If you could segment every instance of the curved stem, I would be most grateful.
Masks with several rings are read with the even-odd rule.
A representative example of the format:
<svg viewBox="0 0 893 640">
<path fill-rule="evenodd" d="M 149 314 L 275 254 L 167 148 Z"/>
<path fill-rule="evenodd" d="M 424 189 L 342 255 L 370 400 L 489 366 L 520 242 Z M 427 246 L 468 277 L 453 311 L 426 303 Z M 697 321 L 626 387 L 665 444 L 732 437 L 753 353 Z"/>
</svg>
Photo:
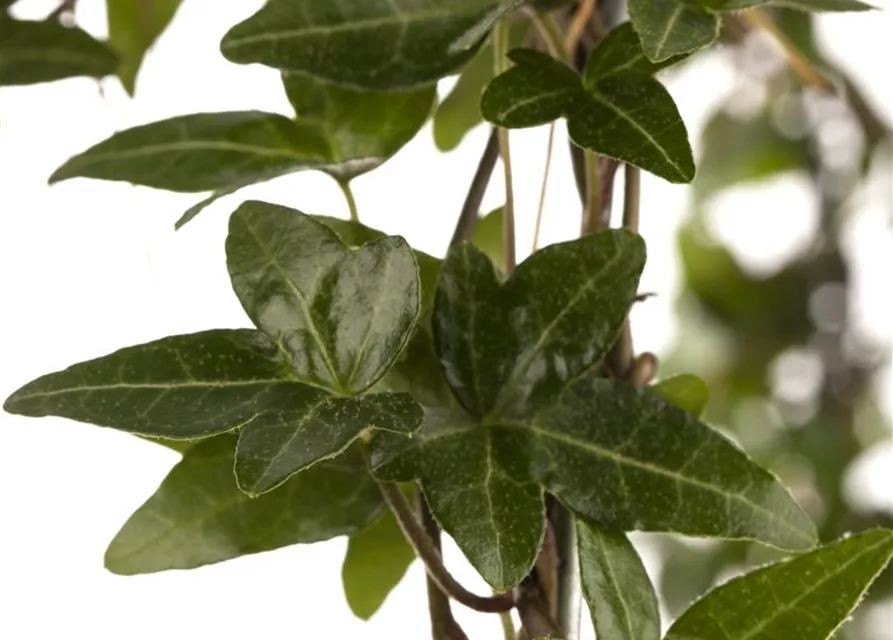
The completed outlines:
<svg viewBox="0 0 893 640">
<path fill-rule="evenodd" d="M 356 201 L 350 186 L 349 180 L 338 179 L 337 182 L 342 192 L 343 193 L 349 209 L 350 217 L 351 221 L 355 222 L 359 222 L 359 219 Z"/>
<path fill-rule="evenodd" d="M 552 56 L 566 63 L 570 62 L 568 52 L 565 48 L 560 28 L 555 20 L 551 15 L 543 13 L 538 13 L 531 8 L 527 7 L 531 20 L 547 47 Z"/>
<path fill-rule="evenodd" d="M 460 242 L 471 238 L 480 213 L 480 208 L 487 188 L 490 182 L 499 154 L 499 147 L 496 129 L 492 128 L 486 145 L 471 183 L 449 246 L 454 246 Z"/>
<path fill-rule="evenodd" d="M 544 211 L 545 201 L 554 147 L 555 125 L 553 121 L 549 127 L 546 155 L 542 181 L 537 210 L 533 240 L 532 245 L 532 251 L 536 252 L 538 247 Z"/>
<path fill-rule="evenodd" d="M 575 51 L 585 30 L 587 25 L 595 13 L 596 5 L 596 0 L 580 0 L 577 10 L 569 26 L 564 42 L 564 49 L 567 51 Z"/>
<path fill-rule="evenodd" d="M 480 612 L 497 613 L 511 610 L 515 604 L 512 594 L 508 593 L 485 597 L 470 592 L 453 577 L 446 568 L 441 555 L 416 518 L 404 495 L 396 484 L 388 483 L 379 483 L 380 491 L 391 509 L 407 540 L 425 565 L 428 574 L 442 591 L 463 605 Z"/>
</svg>

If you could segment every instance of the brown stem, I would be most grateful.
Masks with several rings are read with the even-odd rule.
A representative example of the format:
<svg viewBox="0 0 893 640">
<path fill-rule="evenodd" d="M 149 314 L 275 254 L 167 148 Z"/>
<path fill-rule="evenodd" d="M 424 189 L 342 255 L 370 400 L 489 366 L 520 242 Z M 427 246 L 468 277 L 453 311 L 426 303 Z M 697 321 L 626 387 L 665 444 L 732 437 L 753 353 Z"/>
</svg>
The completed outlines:
<svg viewBox="0 0 893 640">
<path fill-rule="evenodd" d="M 467 636 L 454 617 L 448 596 L 439 588 L 437 584 L 430 576 L 426 574 L 426 580 L 429 608 L 429 616 L 431 620 L 433 640 L 468 640 Z M 440 530 L 429 509 L 422 493 L 419 491 L 417 495 L 419 515 L 423 526 L 435 549 L 440 553 L 441 547 L 441 535 Z"/>
<path fill-rule="evenodd" d="M 549 611 L 549 607 L 545 595 L 542 591 L 539 581 L 533 574 L 524 579 L 516 590 L 517 607 L 524 634 L 528 639 L 557 637 L 562 634 L 559 626 Z"/>
<path fill-rule="evenodd" d="M 383 496 L 391 509 L 407 540 L 425 565 L 428 574 L 439 588 L 447 595 L 464 605 L 480 612 L 497 613 L 510 610 L 515 606 L 514 598 L 511 593 L 506 593 L 489 596 L 480 596 L 469 591 L 456 580 L 445 567 L 441 554 L 416 518 L 411 507 L 399 487 L 392 483 L 378 483 Z"/>
<path fill-rule="evenodd" d="M 486 145 L 471 183 L 449 246 L 453 246 L 471 238 L 479 216 L 482 202 L 493 173 L 499 154 L 499 147 L 496 129 L 492 128 Z"/>
</svg>

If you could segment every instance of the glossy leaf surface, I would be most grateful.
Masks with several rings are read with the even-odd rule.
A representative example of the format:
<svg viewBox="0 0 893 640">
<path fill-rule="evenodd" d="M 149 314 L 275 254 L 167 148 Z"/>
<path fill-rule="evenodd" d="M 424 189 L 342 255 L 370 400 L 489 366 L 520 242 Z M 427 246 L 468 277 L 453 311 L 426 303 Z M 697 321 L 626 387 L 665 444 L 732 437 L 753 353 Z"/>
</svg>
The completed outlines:
<svg viewBox="0 0 893 640">
<path fill-rule="evenodd" d="M 170 337 L 142 345 L 125 348 L 104 357 L 74 365 L 62 371 L 42 376 L 13 393 L 5 402 L 4 409 L 11 413 L 34 417 L 57 416 L 140 434 L 176 439 L 200 438 L 237 428 L 265 410 L 287 407 L 292 403 L 322 393 L 296 383 L 276 346 L 260 332 L 246 330 L 218 330 Z"/>
<path fill-rule="evenodd" d="M 359 91 L 322 83 L 309 77 L 296 74 L 285 74 L 283 78 L 286 92 L 301 125 L 315 127 L 320 138 L 327 142 L 328 152 L 323 170 L 339 179 L 350 179 L 379 166 L 412 139 L 425 123 L 431 113 L 436 95 L 436 87 L 432 85 L 411 90 L 385 92 Z"/>
<path fill-rule="evenodd" d="M 119 60 L 114 52 L 105 44 L 96 40 L 86 32 L 76 27 L 66 27 L 54 20 L 38 21 L 23 21 L 3 17 L 0 21 L 0 85 L 26 85 L 53 81 L 76 76 L 99 78 L 115 73 Z"/>
<path fill-rule="evenodd" d="M 114 573 L 126 575 L 149 573 L 173 569 L 188 569 L 294 544 L 320 541 L 361 530 L 375 518 L 382 508 L 382 500 L 376 484 L 366 472 L 361 456 L 355 452 L 321 464 L 293 479 L 275 491 L 256 498 L 250 498 L 238 489 L 232 473 L 235 437 L 226 435 L 197 444 L 189 450 L 165 479 L 157 491 L 129 519 L 111 542 L 105 556 L 106 567 Z"/>
<path fill-rule="evenodd" d="M 634 26 L 640 37 L 646 55 L 654 62 L 660 62 L 680 54 L 688 53 L 707 46 L 716 39 L 719 28 L 719 18 L 691 3 L 680 0 L 629 0 L 629 13 Z"/>
<path fill-rule="evenodd" d="M 350 398 L 343 398 L 324 395 L 314 398 L 302 406 L 297 406 L 288 410 L 260 415 L 242 428 L 237 449 L 235 470 L 240 488 L 251 496 L 275 489 L 290 477 L 322 461 L 340 455 L 366 430 L 381 430 L 409 437 L 419 427 L 422 418 L 421 409 L 410 396 L 403 394 L 381 394 Z"/>
<path fill-rule="evenodd" d="M 665 379 L 654 385 L 653 390 L 697 419 L 703 414 L 709 399 L 709 390 L 705 382 L 696 376 L 689 374 L 682 374 Z"/>
<path fill-rule="evenodd" d="M 595 49 L 586 64 L 583 75 L 586 88 L 594 87 L 600 79 L 617 73 L 634 72 L 652 75 L 663 69 L 682 60 L 686 56 L 676 56 L 658 63 L 653 62 L 646 56 L 639 37 L 631 22 L 626 22 L 611 30 L 604 39 Z"/>
<path fill-rule="evenodd" d="M 726 637 L 730 640 L 778 640 L 795 636 L 807 640 L 826 640 L 837 630 L 859 603 L 867 589 L 893 556 L 893 531 L 876 529 L 842 539 L 790 560 L 756 570 L 732 580 L 718 587 L 691 606 L 669 629 L 665 640 L 703 640 Z"/>
<path fill-rule="evenodd" d="M 576 529 L 579 549 L 581 582 L 584 599 L 588 604 L 597 638 L 601 640 L 660 640 L 661 624 L 658 603 L 653 587 L 637 552 L 624 533 L 606 529 L 577 520 Z"/>
<path fill-rule="evenodd" d="M 754 463 L 727 439 L 651 391 L 610 380 L 586 378 L 568 387 L 558 402 L 528 420 L 513 422 L 502 420 L 496 422 L 507 438 L 517 440 L 503 446 L 526 450 L 534 476 L 570 508 L 602 526 L 625 531 L 666 531 L 698 536 L 754 540 L 780 548 L 797 550 L 810 548 L 817 541 L 814 525 L 775 477 Z"/>
<path fill-rule="evenodd" d="M 106 0 L 109 40 L 109 45 L 119 54 L 120 62 L 117 73 L 128 93 L 134 95 L 136 77 L 146 54 L 171 21 L 180 5 L 181 0 L 153 0 L 149 3 L 142 0 Z"/>
<path fill-rule="evenodd" d="M 342 570 L 342 581 L 346 600 L 352 611 L 359 619 L 368 620 L 378 611 L 390 593 L 400 582 L 415 557 L 415 553 L 406 541 L 403 533 L 389 509 L 384 511 L 370 526 L 350 536 Z"/>
<path fill-rule="evenodd" d="M 301 169 L 319 166 L 326 162 L 328 151 L 326 142 L 313 127 L 299 126 L 284 116 L 256 111 L 205 113 L 177 117 L 122 131 L 69 160 L 51 176 L 50 183 L 76 177 L 84 177 L 121 181 L 179 192 L 195 192 L 232 189 Z"/>
<path fill-rule="evenodd" d="M 226 58 L 236 63 L 259 63 L 287 71 L 292 71 L 335 84 L 357 88 L 386 90 L 407 88 L 432 83 L 459 67 L 473 55 L 475 49 L 453 46 L 457 41 L 488 18 L 501 3 L 497 0 L 367 0 L 362 2 L 334 3 L 329 0 L 271 0 L 254 15 L 231 29 L 222 40 L 221 49 Z"/>
<path fill-rule="evenodd" d="M 227 249 L 227 262 L 233 286 L 249 317 L 280 346 L 300 380 L 347 396 L 367 390 L 388 370 L 411 336 L 420 311 L 420 283 L 415 255 L 402 238 L 386 237 L 357 249 L 349 249 L 334 232 L 309 216 L 288 208 L 256 201 L 245 202 L 231 215 Z"/>
</svg>

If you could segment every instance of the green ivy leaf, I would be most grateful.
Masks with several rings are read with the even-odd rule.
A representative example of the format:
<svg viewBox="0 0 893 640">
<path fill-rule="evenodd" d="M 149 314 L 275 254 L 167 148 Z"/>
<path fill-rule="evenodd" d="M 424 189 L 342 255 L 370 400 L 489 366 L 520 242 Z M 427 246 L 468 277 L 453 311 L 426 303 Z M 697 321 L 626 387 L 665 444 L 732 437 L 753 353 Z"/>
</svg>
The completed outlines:
<svg viewBox="0 0 893 640">
<path fill-rule="evenodd" d="M 665 379 L 652 387 L 653 390 L 678 407 L 682 409 L 695 418 L 701 417 L 709 400 L 709 390 L 705 382 L 700 378 L 691 374 L 682 374 Z"/>
<path fill-rule="evenodd" d="M 691 606 L 669 629 L 665 640 L 724 637 L 733 640 L 767 640 L 789 636 L 794 629 L 798 637 L 811 640 L 829 639 L 856 607 L 867 589 L 893 557 L 893 531 L 874 529 L 851 537 L 847 537 L 790 560 L 759 569 L 734 579 L 718 587 Z"/>
<path fill-rule="evenodd" d="M 757 465 L 723 436 L 649 390 L 610 380 L 585 378 L 568 387 L 557 402 L 526 419 L 493 421 L 505 440 L 500 447 L 526 452 L 533 475 L 551 492 L 574 511 L 605 527 L 626 531 L 665 531 L 688 535 L 753 540 L 784 549 L 809 549 L 817 539 L 813 523 L 774 476 Z"/>
<path fill-rule="evenodd" d="M 469 49 L 481 43 L 498 22 L 506 17 L 528 0 L 501 0 L 497 6 L 463 34 L 451 43 L 448 51 L 453 52 Z"/>
<path fill-rule="evenodd" d="M 402 238 L 387 237 L 357 249 L 349 249 L 334 232 L 309 216 L 288 208 L 251 200 L 242 204 L 232 215 L 226 245 L 228 267 L 235 291 L 252 321 L 279 345 L 300 380 L 342 395 L 355 395 L 368 389 L 386 373 L 411 336 L 420 312 L 420 284 L 415 255 Z"/>
<path fill-rule="evenodd" d="M 257 498 L 250 498 L 238 489 L 232 472 L 235 438 L 229 434 L 194 445 L 173 469 L 153 496 L 133 514 L 111 542 L 105 555 L 105 566 L 114 573 L 126 575 L 142 574 L 174 569 L 188 569 L 294 544 L 315 542 L 360 531 L 381 512 L 382 500 L 375 481 L 366 473 L 362 456 L 356 451 L 319 465 L 294 478 L 277 490 Z"/>
<path fill-rule="evenodd" d="M 503 207 L 499 207 L 480 218 L 477 223 L 471 240 L 473 245 L 480 249 L 501 271 L 505 269 L 504 265 L 503 222 Z"/>
<path fill-rule="evenodd" d="M 275 489 L 295 474 L 342 453 L 366 431 L 379 430 L 409 436 L 420 427 L 422 416 L 421 409 L 408 394 L 378 394 L 352 398 L 323 396 L 289 410 L 262 414 L 242 427 L 236 453 L 235 471 L 239 487 L 248 494 L 254 496 Z"/>
<path fill-rule="evenodd" d="M 576 528 L 578 538 L 582 592 L 589 608 L 598 640 L 659 640 L 661 629 L 660 614 L 656 595 L 637 551 L 622 532 L 609 530 L 578 520 Z"/>
<path fill-rule="evenodd" d="M 129 95 L 134 95 L 136 76 L 147 52 L 170 23 L 179 7 L 181 0 L 154 0 L 148 3 L 141 0 L 106 0 L 109 39 L 109 43 L 119 56 L 118 76 Z"/>
<path fill-rule="evenodd" d="M 416 0 L 410 3 L 396 3 L 391 0 L 365 0 L 361 3 L 345 3 L 335 6 L 328 0 L 271 0 L 255 14 L 229 31 L 221 42 L 221 50 L 226 58 L 235 63 L 260 63 L 286 71 L 293 71 L 327 82 L 360 89 L 387 90 L 404 89 L 432 83 L 464 64 L 474 53 L 474 48 L 455 48 L 454 43 L 486 21 L 501 3 L 497 0 Z"/>
<path fill-rule="evenodd" d="M 651 75 L 686 58 L 686 55 L 675 56 L 658 63 L 652 61 L 646 56 L 639 37 L 631 22 L 626 22 L 611 30 L 595 49 L 587 62 L 583 75 L 585 87 L 595 87 L 602 78 L 618 73 L 635 72 Z"/>
<path fill-rule="evenodd" d="M 673 99 L 660 82 L 646 75 L 630 73 L 612 75 L 601 79 L 588 93 L 590 97 L 587 107 L 576 112 L 568 119 L 568 133 L 574 143 L 589 150 L 633 164 L 673 183 L 689 183 L 695 178 L 695 165 L 686 129 Z"/>
<path fill-rule="evenodd" d="M 328 148 L 327 161 L 322 170 L 340 180 L 349 180 L 379 166 L 412 139 L 425 123 L 432 111 L 436 95 L 436 86 L 432 85 L 404 91 L 379 92 L 354 90 L 320 82 L 312 78 L 296 74 L 283 74 L 283 82 L 289 99 L 295 110 L 299 124 L 316 126 L 320 138 L 326 141 Z"/>
<path fill-rule="evenodd" d="M 646 55 L 654 62 L 660 62 L 677 55 L 689 53 L 708 46 L 716 39 L 719 29 L 719 18 L 691 3 L 681 0 L 629 0 L 630 18 L 641 39 Z"/>
<path fill-rule="evenodd" d="M 434 317 L 435 339 L 445 375 L 458 398 L 470 413 L 482 416 L 493 410 L 516 415 L 529 404 L 536 405 L 559 395 L 568 384 L 598 363 L 613 343 L 634 298 L 645 259 L 645 244 L 637 235 L 625 230 L 612 230 L 544 248 L 520 264 L 504 286 L 486 255 L 468 244 L 454 247 L 447 256 L 441 277 Z"/>
<path fill-rule="evenodd" d="M 369 620 L 380 608 L 392 590 L 399 584 L 415 557 L 415 553 L 406 541 L 403 533 L 390 510 L 384 510 L 379 518 L 366 528 L 350 536 L 342 570 L 342 581 L 347 602 L 354 614 L 360 619 Z"/>
<path fill-rule="evenodd" d="M 5 411 L 31 417 L 57 416 L 139 434 L 174 439 L 191 439 L 205 437 L 237 428 L 263 411 L 287 408 L 294 402 L 304 402 L 321 396 L 322 392 L 299 384 L 295 381 L 276 345 L 259 332 L 247 330 L 216 330 L 193 334 L 169 337 L 145 344 L 122 349 L 107 356 L 74 365 L 62 371 L 42 376 L 13 393 L 4 404 Z"/>
<path fill-rule="evenodd" d="M 585 88 L 575 71 L 547 55 L 524 49 L 514 51 L 509 55 L 518 65 L 492 80 L 484 93 L 481 106 L 485 118 L 500 127 L 517 128 L 541 125 L 561 117 L 567 117 L 569 135 L 574 143 L 599 154 L 615 158 L 642 168 L 675 183 L 691 182 L 696 171 L 685 125 L 671 96 L 657 80 L 639 72 L 613 72 L 601 77 L 597 58 Z M 609 51 L 604 56 L 610 65 L 614 54 Z"/>
<path fill-rule="evenodd" d="M 101 78 L 115 73 L 119 61 L 114 52 L 105 44 L 96 40 L 86 32 L 76 27 L 65 27 L 56 20 L 36 21 L 20 21 L 0 16 L 0 85 L 27 85 L 53 81 L 78 76 Z"/>
</svg>

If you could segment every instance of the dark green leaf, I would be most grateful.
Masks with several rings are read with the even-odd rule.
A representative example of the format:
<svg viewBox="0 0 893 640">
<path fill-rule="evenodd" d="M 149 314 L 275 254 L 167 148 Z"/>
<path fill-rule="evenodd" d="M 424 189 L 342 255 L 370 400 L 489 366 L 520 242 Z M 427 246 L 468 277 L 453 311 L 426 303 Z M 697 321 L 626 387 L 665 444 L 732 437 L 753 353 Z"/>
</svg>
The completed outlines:
<svg viewBox="0 0 893 640">
<path fill-rule="evenodd" d="M 689 374 L 683 374 L 664 379 L 652 388 L 667 400 L 697 419 L 702 415 L 709 399 L 709 390 L 705 382 L 697 376 Z"/>
<path fill-rule="evenodd" d="M 847 537 L 790 560 L 756 570 L 721 585 L 690 607 L 671 627 L 665 640 L 690 640 L 698 638 L 726 638 L 730 640 L 771 640 L 795 636 L 807 640 L 824 640 L 829 639 L 855 608 L 872 582 L 889 562 L 893 553 L 893 531 L 877 529 Z"/>
<path fill-rule="evenodd" d="M 232 214 L 226 246 L 228 266 L 236 293 L 250 318 L 282 348 L 300 380 L 348 396 L 367 390 L 388 370 L 411 336 L 420 311 L 420 284 L 415 255 L 402 238 L 387 237 L 357 249 L 349 249 L 333 231 L 309 216 L 288 208 L 256 201 L 245 202 Z"/>
<path fill-rule="evenodd" d="M 457 69 L 475 53 L 473 48 L 453 50 L 454 43 L 491 16 L 500 3 L 496 0 L 371 0 L 347 3 L 334 3 L 329 0 L 271 0 L 250 18 L 232 28 L 222 41 L 221 50 L 226 58 L 236 63 L 260 63 L 283 70 L 297 72 L 331 83 L 358 88 L 384 90 L 403 89 L 431 83 Z"/>
<path fill-rule="evenodd" d="M 673 532 L 690 535 L 753 540 L 784 549 L 807 549 L 814 545 L 817 537 L 812 522 L 773 475 L 761 468 L 724 437 L 648 389 L 638 389 L 619 381 L 585 378 L 570 386 L 555 405 L 526 420 L 493 419 L 507 441 L 499 446 L 526 451 L 534 474 L 544 486 L 572 509 L 595 522 L 611 529 Z"/>
<path fill-rule="evenodd" d="M 489 83 L 481 99 L 481 112 L 487 120 L 498 126 L 509 128 L 523 128 L 546 124 L 580 108 L 586 102 L 579 76 L 570 68 L 548 55 L 528 49 L 515 49 L 508 54 L 516 66 L 501 74 Z"/>
<path fill-rule="evenodd" d="M 322 392 L 297 384 L 277 347 L 259 332 L 244 330 L 217 330 L 194 334 L 169 337 L 142 345 L 125 348 L 105 357 L 74 365 L 63 371 L 46 375 L 22 387 L 6 400 L 4 408 L 8 412 L 32 417 L 57 416 L 145 435 L 177 439 L 199 438 L 235 429 L 265 410 L 286 408 L 292 403 L 320 396 Z"/>
<path fill-rule="evenodd" d="M 115 73 L 118 63 L 117 56 L 109 47 L 91 37 L 87 32 L 75 27 L 66 27 L 55 20 L 39 21 L 21 21 L 5 18 L 0 15 L 0 85 L 28 85 L 78 76 L 101 78 Z"/>
<path fill-rule="evenodd" d="M 576 529 L 578 538 L 582 590 L 590 611 L 598 640 L 659 640 L 661 627 L 658 603 L 653 587 L 636 550 L 623 533 L 606 529 L 578 520 Z"/>
<path fill-rule="evenodd" d="M 556 397 L 569 384 L 597 364 L 612 345 L 635 296 L 645 257 L 645 246 L 640 237 L 626 230 L 613 230 L 546 247 L 525 260 L 502 287 L 492 265 L 481 252 L 468 244 L 451 249 L 444 264 L 435 310 L 434 323 L 437 346 L 446 377 L 463 405 L 471 412 L 482 416 L 495 407 L 498 413 L 518 415 L 530 404 L 535 405 Z"/>
<path fill-rule="evenodd" d="M 588 60 L 584 72 L 584 83 L 587 88 L 594 88 L 599 80 L 610 75 L 623 72 L 636 72 L 652 75 L 663 69 L 684 59 L 685 55 L 674 56 L 659 63 L 652 62 L 645 54 L 640 40 L 631 22 L 626 22 L 613 29 L 597 47 Z"/>
<path fill-rule="evenodd" d="M 182 0 L 153 0 L 149 2 L 142 0 L 106 0 L 109 38 L 109 44 L 118 53 L 120 60 L 118 74 L 129 95 L 134 93 L 136 76 L 147 52 L 172 20 Z"/>
<path fill-rule="evenodd" d="M 301 169 L 320 166 L 325 163 L 328 156 L 327 144 L 314 127 L 296 124 L 284 116 L 256 111 L 195 114 L 177 117 L 122 131 L 68 161 L 50 177 L 51 183 L 75 177 L 84 177 L 122 181 L 179 192 L 195 192 L 230 189 L 265 180 Z"/>
<path fill-rule="evenodd" d="M 458 38 L 452 42 L 449 49 L 451 53 L 468 49 L 480 43 L 485 38 L 498 22 L 506 17 L 513 11 L 521 6 L 527 0 L 501 0 L 497 6 L 463 34 Z"/>
<path fill-rule="evenodd" d="M 478 248 L 495 264 L 500 271 L 505 271 L 504 263 L 505 259 L 503 245 L 503 206 L 495 209 L 478 220 L 471 241 Z"/>
<path fill-rule="evenodd" d="M 294 478 L 277 490 L 257 498 L 250 498 L 238 489 L 232 473 L 235 437 L 226 435 L 200 443 L 190 449 L 170 473 L 153 496 L 133 514 L 110 544 L 105 556 L 106 567 L 114 573 L 128 575 L 149 573 L 173 569 L 188 569 L 298 543 L 310 543 L 356 532 L 369 524 L 381 510 L 382 500 L 376 484 L 366 472 L 362 458 L 356 451 L 319 465 Z"/>
<path fill-rule="evenodd" d="M 568 133 L 574 143 L 589 150 L 630 163 L 674 183 L 689 183 L 695 178 L 695 165 L 685 125 L 671 96 L 657 80 L 642 74 L 630 73 L 613 75 L 601 79 L 596 86 L 588 91 L 589 99 L 585 108 L 578 109 L 568 120 Z"/>
<path fill-rule="evenodd" d="M 322 169 L 338 179 L 348 180 L 379 166 L 412 139 L 425 123 L 432 111 L 436 94 L 436 86 L 432 85 L 405 91 L 381 92 L 359 91 L 322 83 L 309 77 L 296 74 L 284 74 L 283 81 L 289 99 L 295 110 L 299 123 L 306 126 L 315 126 L 321 139 L 325 140 L 329 150 L 326 165 Z"/>
<path fill-rule="evenodd" d="M 646 54 L 652 61 L 659 62 L 680 54 L 688 53 L 707 46 L 716 39 L 719 28 L 719 18 L 684 0 L 629 0 L 629 10 L 631 19 L 639 35 Z"/>
<path fill-rule="evenodd" d="M 346 599 L 352 611 L 359 619 L 368 620 L 378 611 L 390 593 L 399 583 L 415 557 L 414 551 L 407 543 L 403 533 L 389 509 L 385 510 L 378 519 L 368 527 L 352 535 L 349 540 L 346 554 L 342 568 L 342 580 Z"/>
<path fill-rule="evenodd" d="M 379 430 L 409 436 L 419 427 L 422 419 L 421 408 L 407 394 L 379 394 L 352 398 L 343 398 L 328 396 L 316 397 L 308 402 L 285 411 L 265 413 L 243 426 L 237 447 L 235 469 L 239 487 L 250 495 L 256 495 L 275 489 L 293 475 L 323 461 L 337 456 L 343 452 L 366 431 Z"/>
</svg>

